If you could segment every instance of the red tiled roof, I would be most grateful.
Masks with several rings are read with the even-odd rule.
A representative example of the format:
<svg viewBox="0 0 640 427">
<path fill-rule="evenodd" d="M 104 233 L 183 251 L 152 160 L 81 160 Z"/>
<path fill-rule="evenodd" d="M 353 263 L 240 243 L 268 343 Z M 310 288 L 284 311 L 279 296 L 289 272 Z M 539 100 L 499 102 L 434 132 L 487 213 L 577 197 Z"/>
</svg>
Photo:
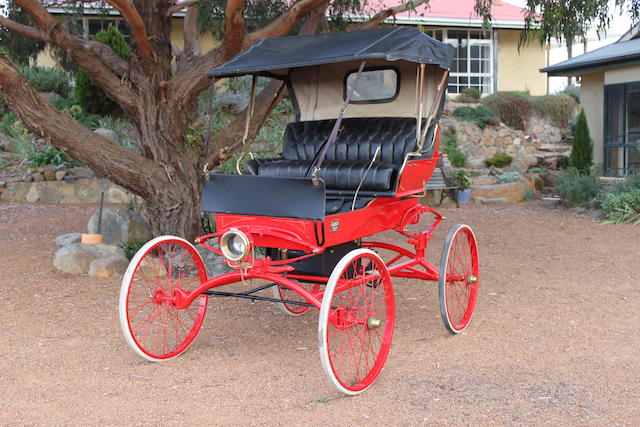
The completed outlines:
<svg viewBox="0 0 640 427">
<path fill-rule="evenodd" d="M 396 19 L 403 21 L 414 21 L 427 24 L 431 21 L 466 21 L 470 24 L 478 24 L 482 19 L 473 11 L 475 0 L 430 0 L 428 4 L 420 6 L 414 11 L 407 11 L 396 15 Z M 519 27 L 523 26 L 525 9 L 519 7 L 502 0 L 494 0 L 492 8 L 492 21 L 495 25 L 504 26 L 504 24 L 511 23 Z M 380 10 L 396 6 L 400 4 L 400 0 L 373 0 L 368 3 L 375 10 Z"/>
</svg>

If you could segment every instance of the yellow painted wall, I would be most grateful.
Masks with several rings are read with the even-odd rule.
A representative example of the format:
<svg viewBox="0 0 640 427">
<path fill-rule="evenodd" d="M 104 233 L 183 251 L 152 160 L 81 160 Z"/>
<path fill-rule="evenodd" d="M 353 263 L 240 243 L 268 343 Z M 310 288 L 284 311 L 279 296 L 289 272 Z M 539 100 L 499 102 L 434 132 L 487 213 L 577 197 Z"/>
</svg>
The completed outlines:
<svg viewBox="0 0 640 427">
<path fill-rule="evenodd" d="M 171 36 L 171 40 L 174 45 L 182 49 L 184 45 L 183 34 L 182 36 L 183 18 L 173 18 L 172 23 Z M 38 66 L 57 67 L 57 63 L 48 48 L 39 53 L 36 62 Z M 201 50 L 204 54 L 216 46 L 219 43 L 209 34 L 200 34 L 199 37 Z"/>
<path fill-rule="evenodd" d="M 604 85 L 614 84 L 634 82 L 640 81 L 640 64 L 635 66 L 630 66 L 607 70 L 605 71 L 604 80 Z"/>
<path fill-rule="evenodd" d="M 183 18 L 176 18 L 174 17 L 172 21 L 171 38 L 172 44 L 182 49 L 184 45 L 183 34 Z M 200 34 L 199 37 L 200 45 L 202 53 L 206 53 L 218 44 L 218 41 L 214 40 L 210 34 Z"/>
<path fill-rule="evenodd" d="M 547 91 L 547 84 L 546 75 L 537 71 L 546 65 L 546 52 L 537 41 L 533 41 L 527 45 L 523 46 L 518 51 L 518 42 L 520 35 L 520 30 L 497 29 L 497 91 L 523 91 L 528 90 L 533 95 L 544 95 Z"/>
<path fill-rule="evenodd" d="M 593 141 L 594 145 L 593 157 L 594 165 L 602 167 L 604 154 L 603 143 L 604 107 L 604 89 L 605 73 L 601 71 L 597 71 L 581 75 L 581 106 L 584 110 L 589 128 L 590 135 Z"/>
</svg>

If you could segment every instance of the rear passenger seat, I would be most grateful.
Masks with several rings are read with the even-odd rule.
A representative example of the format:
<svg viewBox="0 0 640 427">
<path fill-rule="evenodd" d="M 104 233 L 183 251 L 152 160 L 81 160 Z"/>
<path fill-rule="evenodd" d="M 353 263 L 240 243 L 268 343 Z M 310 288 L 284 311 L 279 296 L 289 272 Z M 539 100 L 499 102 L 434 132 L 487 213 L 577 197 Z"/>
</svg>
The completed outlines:
<svg viewBox="0 0 640 427">
<path fill-rule="evenodd" d="M 336 141 L 328 148 L 325 159 L 317 176 L 325 181 L 328 194 L 336 191 L 341 195 L 349 195 L 354 193 L 368 168 L 377 148 L 381 147 L 381 152 L 377 160 L 366 174 L 361 189 L 363 195 L 372 192 L 381 194 L 392 191 L 406 155 L 416 150 L 416 118 L 385 117 L 383 118 L 355 118 L 343 119 Z M 254 159 L 247 161 L 246 166 L 253 175 L 304 177 L 323 143 L 328 139 L 336 119 L 326 120 L 289 123 L 285 132 L 282 157 L 275 159 Z M 430 157 L 431 153 L 423 154 Z"/>
</svg>

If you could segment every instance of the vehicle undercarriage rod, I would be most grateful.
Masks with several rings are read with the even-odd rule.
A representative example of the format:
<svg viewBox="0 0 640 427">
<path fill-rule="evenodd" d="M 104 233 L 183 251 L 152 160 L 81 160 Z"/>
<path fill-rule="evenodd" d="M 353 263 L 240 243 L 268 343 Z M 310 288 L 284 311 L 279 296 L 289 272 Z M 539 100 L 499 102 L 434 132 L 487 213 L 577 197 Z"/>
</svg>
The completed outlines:
<svg viewBox="0 0 640 427">
<path fill-rule="evenodd" d="M 305 306 L 309 307 L 313 307 L 313 304 L 305 302 L 294 301 L 253 295 L 253 293 L 275 286 L 279 286 L 275 283 L 271 283 L 242 293 L 237 293 L 220 291 L 208 290 L 203 292 L 203 294 L 210 295 L 229 297 L 234 297 L 238 298 L 249 299 L 253 301 L 262 301 L 282 303 L 292 305 Z"/>
</svg>

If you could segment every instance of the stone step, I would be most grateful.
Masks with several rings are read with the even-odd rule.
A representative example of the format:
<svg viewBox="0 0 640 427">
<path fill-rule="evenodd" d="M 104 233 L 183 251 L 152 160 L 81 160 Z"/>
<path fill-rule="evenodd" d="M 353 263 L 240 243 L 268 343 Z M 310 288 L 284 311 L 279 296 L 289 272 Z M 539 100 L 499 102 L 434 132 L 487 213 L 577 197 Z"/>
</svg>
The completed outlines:
<svg viewBox="0 0 640 427">
<path fill-rule="evenodd" d="M 565 153 L 568 151 L 570 151 L 572 146 L 568 144 L 543 144 L 536 148 L 540 151 L 547 152 L 554 152 Z"/>
<path fill-rule="evenodd" d="M 500 205 L 509 203 L 508 199 L 504 197 L 494 197 L 490 198 L 484 197 L 474 197 L 474 201 L 477 203 L 485 205 Z"/>
<path fill-rule="evenodd" d="M 493 184 L 497 181 L 494 177 L 487 175 L 482 175 L 484 176 L 473 177 L 472 179 L 473 185 L 488 185 Z"/>
</svg>

